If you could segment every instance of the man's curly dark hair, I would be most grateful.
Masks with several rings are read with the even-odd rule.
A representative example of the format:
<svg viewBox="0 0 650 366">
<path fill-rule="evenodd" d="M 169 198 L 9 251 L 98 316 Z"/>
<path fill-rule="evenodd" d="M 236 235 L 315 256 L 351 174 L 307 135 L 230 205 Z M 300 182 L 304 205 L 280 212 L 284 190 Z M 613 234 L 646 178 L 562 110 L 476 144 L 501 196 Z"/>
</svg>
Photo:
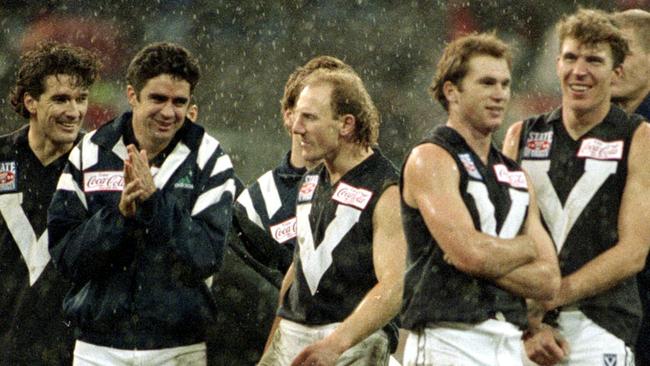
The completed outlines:
<svg viewBox="0 0 650 366">
<path fill-rule="evenodd" d="M 21 57 L 21 63 L 16 75 L 16 82 L 9 95 L 10 102 L 16 112 L 25 118 L 29 118 L 30 114 L 24 105 L 24 97 L 26 93 L 38 100 L 45 89 L 45 79 L 52 75 L 71 75 L 74 85 L 86 88 L 93 84 L 98 77 L 101 63 L 97 55 L 93 52 L 84 48 L 55 42 L 39 43 L 36 48 L 25 53 Z"/>
</svg>

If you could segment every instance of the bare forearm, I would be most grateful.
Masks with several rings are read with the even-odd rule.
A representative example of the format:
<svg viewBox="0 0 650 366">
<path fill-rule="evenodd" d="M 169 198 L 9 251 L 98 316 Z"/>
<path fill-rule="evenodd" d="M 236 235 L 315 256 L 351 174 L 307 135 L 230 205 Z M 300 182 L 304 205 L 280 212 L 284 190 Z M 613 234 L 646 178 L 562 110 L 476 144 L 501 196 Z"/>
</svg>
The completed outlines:
<svg viewBox="0 0 650 366">
<path fill-rule="evenodd" d="M 532 263 L 527 264 L 517 268 L 504 276 L 495 280 L 496 283 L 503 288 L 517 295 L 527 298 L 538 300 L 551 300 L 557 293 L 560 283 L 560 274 L 556 264 L 539 260 Z"/>
<path fill-rule="evenodd" d="M 382 327 L 398 314 L 401 306 L 403 287 L 399 284 L 385 284 L 379 283 L 370 291 L 366 295 L 352 314 L 340 324 L 334 332 L 327 339 L 342 353 L 367 337 L 374 332 Z"/>
<path fill-rule="evenodd" d="M 645 256 L 638 253 L 633 253 L 626 249 L 624 245 L 617 244 L 589 262 L 577 271 L 563 278 L 561 284 L 560 292 L 556 299 L 552 300 L 553 308 L 560 306 L 574 303 L 578 301 L 601 293 L 614 287 L 624 280 L 638 273 L 643 267 L 645 263 Z"/>
<path fill-rule="evenodd" d="M 491 237 L 484 234 L 478 234 L 484 238 L 475 242 L 472 252 L 473 259 L 465 263 L 466 268 L 458 268 L 473 275 L 495 279 L 500 278 L 510 273 L 516 269 L 532 262 L 537 258 L 537 253 L 534 243 L 530 237 L 525 235 L 520 236 L 507 240 Z"/>
</svg>

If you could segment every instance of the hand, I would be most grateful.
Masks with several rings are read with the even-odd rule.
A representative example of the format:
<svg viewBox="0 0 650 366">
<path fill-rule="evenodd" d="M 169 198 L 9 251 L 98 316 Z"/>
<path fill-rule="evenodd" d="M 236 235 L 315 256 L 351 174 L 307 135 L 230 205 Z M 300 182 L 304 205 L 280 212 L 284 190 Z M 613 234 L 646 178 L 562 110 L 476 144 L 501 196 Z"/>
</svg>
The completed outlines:
<svg viewBox="0 0 650 366">
<path fill-rule="evenodd" d="M 120 213 L 125 217 L 129 218 L 135 216 L 136 208 L 136 200 L 141 194 L 140 182 L 133 179 L 132 168 L 129 161 L 125 161 L 124 168 L 124 186 L 118 206 Z"/>
<path fill-rule="evenodd" d="M 146 150 L 141 150 L 140 153 L 132 143 L 127 148 L 129 160 L 131 167 L 131 172 L 133 180 L 138 180 L 140 185 L 140 194 L 138 198 L 139 203 L 147 200 L 156 191 L 156 187 L 150 169 L 146 152 Z"/>
<path fill-rule="evenodd" d="M 304 349 L 292 362 L 291 366 L 334 366 L 341 353 L 336 350 L 326 339 L 324 339 L 314 343 Z"/>
<path fill-rule="evenodd" d="M 567 357 L 570 351 L 568 342 L 561 336 L 557 330 L 548 325 L 544 324 L 533 334 L 524 340 L 524 346 L 529 359 L 542 366 L 550 366 L 560 362 Z"/>
</svg>

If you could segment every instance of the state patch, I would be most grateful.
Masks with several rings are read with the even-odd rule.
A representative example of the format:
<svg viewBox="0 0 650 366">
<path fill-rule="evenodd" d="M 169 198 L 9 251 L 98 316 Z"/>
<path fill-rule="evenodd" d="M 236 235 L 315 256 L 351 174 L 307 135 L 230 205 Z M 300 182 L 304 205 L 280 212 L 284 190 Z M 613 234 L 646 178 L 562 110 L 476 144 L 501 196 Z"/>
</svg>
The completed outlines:
<svg viewBox="0 0 650 366">
<path fill-rule="evenodd" d="M 16 191 L 18 187 L 17 183 L 18 179 L 17 169 L 17 165 L 15 161 L 7 161 L 5 162 L 0 162 L 0 192 L 9 192 Z"/>
<path fill-rule="evenodd" d="M 299 191 L 298 198 L 298 203 L 302 202 L 311 201 L 315 191 L 318 184 L 319 176 L 317 175 L 307 175 L 304 179 Z"/>
<path fill-rule="evenodd" d="M 469 176 L 478 180 L 482 180 L 483 179 L 474 162 L 470 154 L 468 153 L 463 153 L 458 155 L 458 156 Z"/>
<path fill-rule="evenodd" d="M 553 134 L 552 130 L 547 132 L 530 132 L 527 137 L 524 147 L 523 151 L 522 158 L 547 158 L 549 157 L 553 139 Z"/>
</svg>

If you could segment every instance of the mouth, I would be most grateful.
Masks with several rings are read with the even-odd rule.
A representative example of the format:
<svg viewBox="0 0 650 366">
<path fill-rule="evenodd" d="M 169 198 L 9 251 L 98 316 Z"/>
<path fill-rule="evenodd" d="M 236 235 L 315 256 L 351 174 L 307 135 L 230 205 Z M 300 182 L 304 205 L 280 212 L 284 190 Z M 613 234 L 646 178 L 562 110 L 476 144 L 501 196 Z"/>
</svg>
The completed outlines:
<svg viewBox="0 0 650 366">
<path fill-rule="evenodd" d="M 75 132 L 78 126 L 79 126 L 79 122 L 77 121 L 57 121 L 56 124 L 64 130 L 68 132 Z"/>
<path fill-rule="evenodd" d="M 167 122 L 155 121 L 156 126 L 159 131 L 164 132 L 170 131 L 173 127 L 174 123 L 172 122 Z"/>
<path fill-rule="evenodd" d="M 486 107 L 491 117 L 498 117 L 502 116 L 505 110 L 505 108 L 500 106 L 489 106 L 487 107 Z"/>
<path fill-rule="evenodd" d="M 571 83 L 570 85 L 569 83 L 569 90 L 574 93 L 581 94 L 586 92 L 591 89 L 591 86 L 582 84 L 575 84 Z"/>
</svg>

